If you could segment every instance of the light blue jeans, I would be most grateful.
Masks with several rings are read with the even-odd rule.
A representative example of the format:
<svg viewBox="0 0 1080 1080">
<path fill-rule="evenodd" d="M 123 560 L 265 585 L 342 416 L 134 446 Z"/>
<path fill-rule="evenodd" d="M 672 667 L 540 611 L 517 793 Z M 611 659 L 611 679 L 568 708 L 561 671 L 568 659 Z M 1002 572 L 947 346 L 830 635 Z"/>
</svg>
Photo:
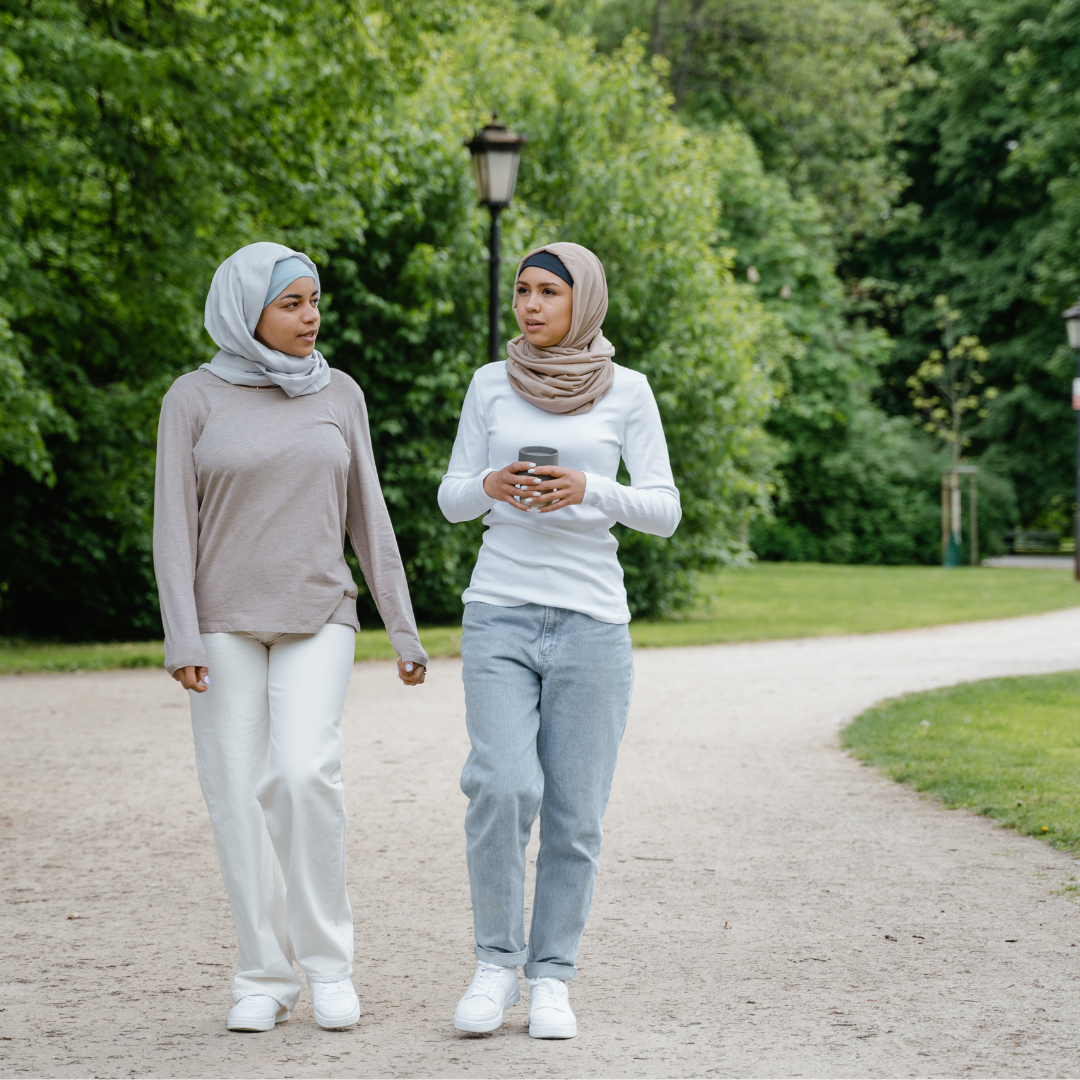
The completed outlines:
<svg viewBox="0 0 1080 1080">
<path fill-rule="evenodd" d="M 580 941 L 591 906 L 602 840 L 602 823 L 628 713 L 633 681 L 633 663 L 628 626 L 600 622 L 573 610 L 533 605 L 504 607 L 472 602 L 465 604 L 461 653 L 471 751 L 461 776 L 461 788 L 470 800 L 465 821 L 476 952 L 480 960 L 509 967 L 523 964 L 526 977 L 574 978 Z M 531 927 L 526 947 L 524 927 L 524 892 L 527 842 L 539 813 L 540 839 Z"/>
</svg>

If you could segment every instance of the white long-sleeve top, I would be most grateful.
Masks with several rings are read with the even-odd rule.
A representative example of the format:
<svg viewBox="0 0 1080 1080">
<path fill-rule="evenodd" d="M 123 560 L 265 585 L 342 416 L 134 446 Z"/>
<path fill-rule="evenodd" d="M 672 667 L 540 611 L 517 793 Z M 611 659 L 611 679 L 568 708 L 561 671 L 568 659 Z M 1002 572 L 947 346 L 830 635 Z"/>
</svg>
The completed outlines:
<svg viewBox="0 0 1080 1080">
<path fill-rule="evenodd" d="M 575 416 L 553 415 L 533 405 L 512 390 L 502 361 L 485 365 L 476 372 L 465 399 L 449 467 L 441 482 L 438 499 L 443 514 L 453 523 L 484 515 L 487 528 L 471 582 L 462 599 L 513 607 L 528 603 L 574 610 L 606 623 L 627 623 L 630 619 L 616 541 L 610 531 L 616 521 L 637 530 L 665 537 L 673 534 L 681 518 L 680 495 L 674 483 L 659 411 L 645 375 L 616 364 L 613 387 L 586 413 Z M 525 513 L 487 495 L 482 485 L 486 475 L 519 460 L 518 449 L 538 444 L 558 449 L 560 465 L 585 472 L 586 490 L 582 504 L 547 513 Z M 626 463 L 632 486 L 616 482 L 620 458 Z"/>
</svg>

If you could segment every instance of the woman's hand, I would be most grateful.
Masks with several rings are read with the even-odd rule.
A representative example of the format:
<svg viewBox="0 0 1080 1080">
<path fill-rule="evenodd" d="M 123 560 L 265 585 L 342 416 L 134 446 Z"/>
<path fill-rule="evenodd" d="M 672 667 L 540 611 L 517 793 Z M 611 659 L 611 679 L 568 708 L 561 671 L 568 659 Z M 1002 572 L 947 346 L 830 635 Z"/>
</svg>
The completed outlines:
<svg viewBox="0 0 1080 1080">
<path fill-rule="evenodd" d="M 176 670 L 173 676 L 187 690 L 192 690 L 198 693 L 204 692 L 209 688 L 208 668 L 202 667 L 187 666 Z"/>
<path fill-rule="evenodd" d="M 506 502 L 517 509 L 527 512 L 546 512 L 581 503 L 584 497 L 586 486 L 585 474 L 577 470 L 552 465 L 536 466 L 526 461 L 518 461 L 501 470 L 489 473 L 484 479 L 483 486 L 489 497 Z M 529 473 L 541 470 L 543 475 L 551 476 L 556 479 L 541 481 Z"/>
<path fill-rule="evenodd" d="M 416 662 L 409 661 L 405 661 L 399 658 L 397 662 L 398 672 L 399 677 L 404 684 L 408 686 L 413 686 L 422 684 L 425 680 L 426 670 L 425 666 Z"/>
<path fill-rule="evenodd" d="M 519 510 L 527 511 L 531 509 L 517 499 L 524 494 L 521 487 L 539 485 L 537 478 L 524 475 L 534 464 L 526 461 L 517 461 L 501 470 L 489 473 L 484 479 L 483 486 L 485 493 L 491 498 L 506 502 Z"/>
<path fill-rule="evenodd" d="M 586 477 L 583 472 L 559 466 L 542 466 L 544 474 L 554 476 L 554 480 L 548 480 L 541 483 L 525 502 L 540 506 L 539 513 L 547 513 L 565 507 L 582 503 L 586 489 Z"/>
</svg>

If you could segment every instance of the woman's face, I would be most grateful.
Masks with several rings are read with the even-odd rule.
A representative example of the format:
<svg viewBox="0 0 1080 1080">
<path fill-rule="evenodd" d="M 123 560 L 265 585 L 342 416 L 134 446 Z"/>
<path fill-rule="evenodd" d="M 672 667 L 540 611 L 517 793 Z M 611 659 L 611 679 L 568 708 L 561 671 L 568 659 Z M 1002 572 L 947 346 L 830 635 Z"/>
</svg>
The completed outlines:
<svg viewBox="0 0 1080 1080">
<path fill-rule="evenodd" d="M 256 339 L 270 348 L 292 356 L 307 357 L 314 351 L 321 320 L 318 308 L 319 295 L 314 278 L 306 277 L 295 280 L 263 310 L 254 332 Z"/>
<path fill-rule="evenodd" d="M 531 266 L 522 271 L 516 283 L 514 310 L 519 327 L 529 343 L 540 348 L 556 346 L 568 335 L 571 326 L 573 288 L 557 275 L 539 267 Z"/>
</svg>

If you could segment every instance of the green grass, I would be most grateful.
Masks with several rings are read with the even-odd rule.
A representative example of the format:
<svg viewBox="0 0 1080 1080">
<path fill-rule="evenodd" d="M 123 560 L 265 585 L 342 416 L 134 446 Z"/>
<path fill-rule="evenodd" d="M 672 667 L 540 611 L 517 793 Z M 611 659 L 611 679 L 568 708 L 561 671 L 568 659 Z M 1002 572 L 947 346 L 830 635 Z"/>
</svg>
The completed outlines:
<svg viewBox="0 0 1080 1080">
<path fill-rule="evenodd" d="M 1066 571 L 915 567 L 879 567 L 762 563 L 745 570 L 727 570 L 702 578 L 701 600 L 681 618 L 655 622 L 632 622 L 631 633 L 635 646 L 673 646 L 875 632 L 1021 615 L 1080 605 L 1080 587 Z M 29 642 L 0 641 L 0 673 L 157 666 L 162 662 L 161 642 L 89 645 L 46 645 Z M 461 626 L 421 628 L 421 639 L 433 657 L 458 654 Z M 363 630 L 356 638 L 356 660 L 391 659 L 394 654 L 382 630 Z"/>
<path fill-rule="evenodd" d="M 896 780 L 938 797 L 949 808 L 963 807 L 988 816 L 1021 833 L 1045 839 L 1058 848 L 1080 852 L 1080 734 L 1077 707 L 1080 702 L 1080 671 L 1054 675 L 986 680 L 886 701 L 862 714 L 842 732 L 842 742 L 858 758 L 874 766 Z"/>
<path fill-rule="evenodd" d="M 425 627 L 420 629 L 421 642 L 430 656 L 457 656 L 460 650 L 461 626 Z M 392 659 L 396 656 L 384 631 L 380 630 L 363 630 L 357 635 L 355 660 Z"/>
<path fill-rule="evenodd" d="M 163 642 L 158 641 L 131 643 L 71 644 L 40 643 L 0 638 L 0 674 L 152 667 L 160 667 L 164 660 Z M 356 637 L 355 660 L 392 659 L 395 655 L 384 631 L 380 630 L 362 630 Z M 459 627 L 422 628 L 421 639 L 428 651 L 435 656 L 457 655 L 461 631 Z"/>
<path fill-rule="evenodd" d="M 0 639 L 0 674 L 36 672 L 57 672 L 81 670 L 100 670 L 120 668 L 157 667 L 163 665 L 163 642 L 110 643 L 77 645 L 28 642 L 9 639 Z"/>
<path fill-rule="evenodd" d="M 630 624 L 634 643 L 639 646 L 669 646 L 875 632 L 1016 616 L 1080 605 L 1080 587 L 1068 571 L 974 568 L 851 566 L 799 563 L 760 563 L 750 569 L 723 571 L 703 580 L 702 597 L 696 608 L 678 620 Z"/>
</svg>

